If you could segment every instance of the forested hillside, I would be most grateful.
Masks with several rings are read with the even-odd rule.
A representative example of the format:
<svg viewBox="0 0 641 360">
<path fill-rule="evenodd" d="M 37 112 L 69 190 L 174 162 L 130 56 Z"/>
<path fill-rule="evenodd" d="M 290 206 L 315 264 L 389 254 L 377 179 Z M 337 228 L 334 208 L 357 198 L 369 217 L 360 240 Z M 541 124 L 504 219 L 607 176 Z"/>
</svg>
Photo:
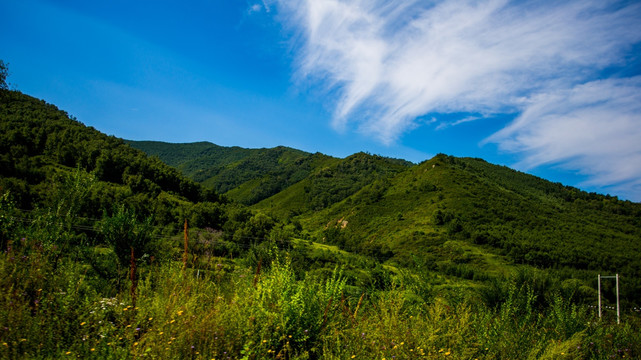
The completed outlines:
<svg viewBox="0 0 641 360">
<path fill-rule="evenodd" d="M 223 147 L 210 143 L 204 142 L 185 144 L 176 144 L 148 141 L 126 141 L 132 146 L 160 159 L 168 164 L 177 168 L 185 175 L 200 183 L 228 196 L 238 202 L 249 205 L 256 203 L 281 191 L 306 177 L 316 168 L 336 160 L 328 156 L 320 154 L 311 154 L 285 147 L 280 147 L 269 149 L 248 149 L 237 147 Z"/>
<path fill-rule="evenodd" d="M 344 159 L 328 158 L 321 166 L 305 167 L 306 161 L 299 160 L 302 170 L 299 174 L 305 177 L 296 182 L 280 182 L 280 189 L 272 188 L 244 173 L 242 181 L 250 180 L 228 191 L 229 195 L 241 193 L 250 186 L 253 193 L 274 194 L 252 206 L 281 219 L 301 223 L 309 238 L 405 267 L 428 262 L 431 269 L 468 279 L 485 279 L 504 270 L 508 264 L 525 264 L 558 273 L 565 279 L 579 278 L 593 287 L 598 273 L 621 273 L 626 282 L 625 298 L 632 302 L 641 297 L 641 255 L 641 205 L 606 195 L 589 193 L 477 159 L 439 155 L 418 165 L 360 152 Z M 155 144 L 154 152 L 170 159 L 168 148 L 187 155 L 186 148 L 202 149 L 202 144 Z M 256 166 L 259 180 L 267 173 L 272 178 L 281 178 L 290 173 L 280 174 L 285 168 L 273 165 L 267 169 Z M 236 166 L 238 161 L 219 157 L 216 169 Z M 253 150 L 264 157 L 278 152 L 281 148 Z M 237 149 L 215 147 L 221 151 L 240 151 Z M 185 157 L 176 164 L 193 163 Z M 319 155 L 303 154 L 302 160 Z M 503 259 L 504 264 L 496 266 L 496 259 Z"/>
<path fill-rule="evenodd" d="M 0 359 L 96 358 L 219 359 L 481 359 L 638 358 L 641 354 L 641 319 L 635 310 L 640 297 L 641 205 L 563 186 L 479 160 L 439 155 L 418 165 L 361 152 L 342 159 L 280 147 L 272 149 L 223 148 L 209 143 L 181 144 L 127 142 L 87 127 L 55 106 L 16 91 L 0 90 L 0 305 Z M 620 325 L 610 309 L 598 320 L 596 309 L 596 274 L 620 273 L 623 312 Z M 613 283 L 603 282 L 603 303 L 612 305 L 616 298 Z M 153 158 L 127 143 L 157 154 Z"/>
<path fill-rule="evenodd" d="M 160 206 L 159 199 L 182 199 L 193 203 L 203 201 L 217 202 L 219 198 L 214 191 L 207 190 L 195 182 L 184 177 L 175 169 L 128 146 L 121 139 L 107 136 L 92 128 L 88 128 L 51 104 L 14 91 L 4 91 L 0 108 L 0 188 L 10 191 L 18 206 L 26 210 L 52 203 L 53 187 L 57 186 L 57 178 L 63 176 L 76 168 L 94 176 L 100 185 L 85 189 L 90 200 L 82 211 L 84 215 L 96 217 L 114 202 L 125 201 L 145 215 L 150 213 L 150 204 Z"/>
</svg>

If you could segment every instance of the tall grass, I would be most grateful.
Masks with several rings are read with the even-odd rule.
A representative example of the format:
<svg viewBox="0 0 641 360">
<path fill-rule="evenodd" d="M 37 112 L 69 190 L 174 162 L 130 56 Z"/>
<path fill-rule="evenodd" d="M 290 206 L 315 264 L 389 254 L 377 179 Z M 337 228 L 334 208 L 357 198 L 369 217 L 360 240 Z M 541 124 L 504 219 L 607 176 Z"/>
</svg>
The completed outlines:
<svg viewBox="0 0 641 360">
<path fill-rule="evenodd" d="M 2 201 L 1 231 L 4 238 L 0 261 L 0 359 L 94 358 L 99 359 L 151 358 L 156 359 L 444 359 L 575 359 L 641 358 L 641 319 L 637 316 L 625 315 L 621 326 L 609 320 L 598 321 L 593 311 L 574 302 L 551 284 L 522 273 L 504 282 L 496 282 L 480 296 L 469 293 L 440 294 L 430 283 L 430 278 L 404 272 L 392 276 L 385 287 L 350 288 L 340 268 L 330 272 L 296 273 L 287 253 L 263 244 L 260 252 L 251 252 L 255 258 L 231 260 L 211 256 L 200 270 L 184 267 L 179 255 L 172 261 L 139 262 L 136 300 L 134 305 L 128 277 L 104 270 L 121 263 L 116 249 L 84 245 L 64 224 L 47 223 L 47 212 L 31 224 L 16 224 L 5 214 L 11 214 L 11 203 Z M 59 236 L 56 240 L 44 234 L 51 226 L 61 226 L 53 232 Z"/>
<path fill-rule="evenodd" d="M 622 325 L 596 321 L 594 314 L 575 305 L 560 296 L 540 310 L 535 307 L 536 296 L 528 285 L 509 284 L 507 299 L 494 309 L 472 299 L 451 299 L 435 296 L 430 303 L 417 301 L 412 290 L 400 282 L 387 291 L 376 291 L 358 296 L 347 296 L 345 280 L 338 269 L 326 278 L 310 277 L 296 278 L 286 254 L 277 254 L 271 264 L 254 281 L 255 269 L 227 264 L 213 267 L 213 271 L 195 273 L 182 270 L 182 262 L 148 265 L 140 270 L 137 305 L 133 307 L 126 287 L 114 297 L 106 297 L 103 289 L 93 287 L 88 267 L 65 257 L 56 265 L 37 240 L 25 238 L 10 243 L 0 256 L 0 281 L 3 291 L 0 300 L 0 357 L 8 359 L 65 357 L 115 359 L 142 357 L 164 359 L 202 358 L 229 359 L 412 359 L 416 358 L 437 359 L 530 359 L 577 358 L 586 359 L 641 357 L 641 339 L 639 318 L 628 317 Z"/>
</svg>

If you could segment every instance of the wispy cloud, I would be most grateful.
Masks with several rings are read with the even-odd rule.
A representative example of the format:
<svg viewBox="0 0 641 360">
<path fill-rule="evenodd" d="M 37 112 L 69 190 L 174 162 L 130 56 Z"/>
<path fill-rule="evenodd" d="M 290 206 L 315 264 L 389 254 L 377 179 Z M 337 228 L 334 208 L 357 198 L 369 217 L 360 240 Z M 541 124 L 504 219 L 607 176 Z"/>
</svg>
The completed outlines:
<svg viewBox="0 0 641 360">
<path fill-rule="evenodd" d="M 268 13 L 272 10 L 271 9 L 269 5 L 265 0 L 261 0 L 260 2 L 251 3 L 247 11 L 248 14 L 258 13 L 264 11 Z"/>
<path fill-rule="evenodd" d="M 557 165 L 589 175 L 589 180 L 583 185 L 596 186 L 606 185 L 623 192 L 636 199 L 641 200 L 641 76 L 631 78 L 598 80 L 573 87 L 534 96 L 530 99 L 522 114 L 510 125 L 490 137 L 485 141 L 498 143 L 501 149 L 523 154 L 523 158 L 515 167 L 528 169 L 543 165 Z"/>
<path fill-rule="evenodd" d="M 603 70 L 624 67 L 633 45 L 641 41 L 641 3 L 594 0 L 572 0 L 560 2 L 491 0 L 481 1 L 456 1 L 307 0 L 295 1 L 282 0 L 277 2 L 289 25 L 302 36 L 297 77 L 314 81 L 326 87 L 328 94 L 335 94 L 333 125 L 338 129 L 354 127 L 387 143 L 393 143 L 405 132 L 417 126 L 416 119 L 426 114 L 469 112 L 485 117 L 506 112 L 521 114 L 513 124 L 489 140 L 498 143 L 502 149 L 524 153 L 523 167 L 559 162 L 592 175 L 595 183 L 631 181 L 632 169 L 622 175 L 618 164 L 606 165 L 605 156 L 619 155 L 620 135 L 627 134 L 624 130 L 600 132 L 598 141 L 612 148 L 604 153 L 599 170 L 584 160 L 598 149 L 583 142 L 596 140 L 588 134 L 608 126 L 622 115 L 620 95 L 640 92 L 641 86 L 636 79 L 607 79 Z M 598 104 L 579 98 L 591 90 L 598 92 L 604 90 Z M 626 111 L 626 125 L 621 127 L 641 126 L 639 116 Z M 584 136 L 559 132 L 575 127 L 586 128 Z M 552 103 L 564 106 L 562 113 L 542 109 Z M 626 149 L 625 154 L 641 156 L 641 148 Z M 549 155 L 568 150 L 572 156 Z M 571 149 L 565 145 L 569 141 L 577 145 Z M 536 112 L 546 115 L 544 120 Z"/>
</svg>

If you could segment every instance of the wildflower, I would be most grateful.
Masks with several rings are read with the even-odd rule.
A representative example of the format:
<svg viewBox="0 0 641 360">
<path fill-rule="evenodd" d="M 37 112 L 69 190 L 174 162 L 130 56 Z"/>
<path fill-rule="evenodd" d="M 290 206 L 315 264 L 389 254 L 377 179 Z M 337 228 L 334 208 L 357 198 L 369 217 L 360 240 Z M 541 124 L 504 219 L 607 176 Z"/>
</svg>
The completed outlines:
<svg viewBox="0 0 641 360">
<path fill-rule="evenodd" d="M 95 351 L 95 348 L 91 348 L 90 351 L 93 351 L 91 352 Z"/>
<path fill-rule="evenodd" d="M 351 357 L 353 360 L 356 356 L 357 355 L 352 355 Z"/>
<path fill-rule="evenodd" d="M 138 344 L 138 342 L 134 342 L 133 346 L 137 346 Z"/>
<path fill-rule="evenodd" d="M 451 353 L 452 352 L 448 351 L 444 353 L 445 356 L 449 356 Z"/>
<path fill-rule="evenodd" d="M 152 321 L 153 319 L 153 317 L 149 317 L 148 320 L 148 321 Z"/>
<path fill-rule="evenodd" d="M 3 346 L 8 347 L 8 344 L 5 342 L 3 342 Z"/>
<path fill-rule="evenodd" d="M 80 326 L 84 326 L 86 323 L 87 322 L 81 322 Z"/>
<path fill-rule="evenodd" d="M 178 311 L 177 314 L 179 316 L 181 316 L 182 315 L 184 311 L 180 310 L 182 311 Z"/>
<path fill-rule="evenodd" d="M 68 351 L 64 354 L 69 355 L 71 354 L 71 351 Z"/>
</svg>

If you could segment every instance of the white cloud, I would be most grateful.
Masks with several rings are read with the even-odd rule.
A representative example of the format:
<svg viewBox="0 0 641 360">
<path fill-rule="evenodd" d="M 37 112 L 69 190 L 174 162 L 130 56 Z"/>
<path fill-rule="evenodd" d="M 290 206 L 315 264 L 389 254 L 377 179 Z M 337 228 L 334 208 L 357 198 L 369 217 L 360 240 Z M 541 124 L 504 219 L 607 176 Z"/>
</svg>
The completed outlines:
<svg viewBox="0 0 641 360">
<path fill-rule="evenodd" d="M 263 11 L 263 10 L 268 13 L 272 10 L 271 9 L 268 3 L 264 0 L 263 0 L 259 3 L 254 3 L 250 5 L 248 11 L 247 9 L 248 14 L 258 13 Z"/>
<path fill-rule="evenodd" d="M 517 122 L 492 138 L 505 150 L 524 152 L 523 167 L 564 161 L 567 166 L 594 175 L 593 182 L 625 181 L 622 171 L 603 165 L 597 170 L 578 160 L 601 150 L 604 157 L 622 154 L 619 137 L 632 124 L 641 125 L 638 118 L 627 112 L 627 120 L 618 120 L 619 132 L 609 125 L 623 113 L 616 105 L 622 102 L 618 97 L 634 88 L 638 91 L 637 81 L 595 81 L 604 69 L 625 66 L 625 59 L 633 45 L 641 41 L 641 3 L 595 0 L 571 0 L 560 2 L 491 0 L 409 1 L 355 0 L 279 0 L 280 10 L 294 31 L 301 34 L 297 79 L 313 80 L 326 87 L 328 94 L 336 94 L 333 125 L 338 129 L 354 127 L 389 144 L 417 125 L 417 118 L 427 114 L 468 112 L 485 116 L 507 112 L 522 113 Z M 567 149 L 565 130 L 578 127 L 599 131 L 601 147 L 577 147 L 570 157 L 551 156 Z M 561 115 L 546 110 L 547 121 L 528 115 L 559 97 L 573 98 L 574 103 L 565 107 Z M 597 106 L 577 98 L 591 89 L 604 88 L 598 107 L 600 113 L 592 112 Z M 592 140 L 586 130 L 583 140 L 571 139 L 573 143 Z M 626 149 L 626 155 L 641 153 L 638 149 Z M 541 145 L 525 142 L 536 137 Z M 518 125 L 525 121 L 532 123 L 517 130 Z M 442 128 L 453 124 L 439 124 Z"/>
<path fill-rule="evenodd" d="M 641 75 L 634 78 L 597 80 L 568 89 L 533 96 L 523 111 L 513 123 L 490 137 L 485 141 L 497 143 L 501 149 L 523 154 L 523 159 L 515 166 L 522 169 L 529 169 L 542 165 L 556 165 L 588 175 L 589 179 L 583 185 L 594 186 L 610 186 L 636 200 L 641 200 Z"/>
</svg>

